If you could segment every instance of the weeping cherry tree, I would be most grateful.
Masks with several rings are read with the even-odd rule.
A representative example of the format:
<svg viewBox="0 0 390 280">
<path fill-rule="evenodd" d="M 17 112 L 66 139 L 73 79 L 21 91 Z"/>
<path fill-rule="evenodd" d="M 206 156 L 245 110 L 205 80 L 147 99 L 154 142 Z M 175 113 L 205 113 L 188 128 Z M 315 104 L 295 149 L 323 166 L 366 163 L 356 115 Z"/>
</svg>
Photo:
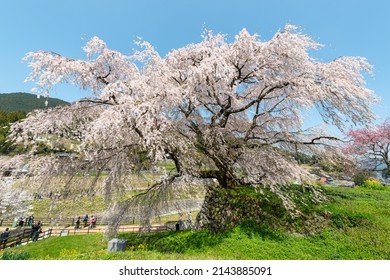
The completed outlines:
<svg viewBox="0 0 390 280">
<path fill-rule="evenodd" d="M 317 112 L 324 122 L 334 125 L 343 131 L 347 123 L 364 125 L 372 121 L 374 117 L 371 107 L 376 98 L 373 92 L 366 88 L 364 74 L 373 68 L 363 57 L 340 57 L 328 62 L 321 62 L 310 55 L 321 46 L 294 26 L 288 25 L 266 42 L 244 29 L 231 41 L 223 35 L 205 31 L 200 42 L 171 51 L 162 58 L 148 42 L 137 42 L 137 49 L 130 56 L 111 49 L 100 39 L 94 36 L 83 48 L 86 54 L 86 60 L 68 58 L 50 51 L 29 52 L 25 58 L 32 70 L 26 81 L 35 81 L 37 94 L 48 94 L 56 84 L 68 83 L 91 92 L 90 96 L 67 106 L 34 112 L 23 121 L 13 126 L 13 136 L 18 142 L 30 145 L 44 140 L 53 147 L 59 137 L 70 139 L 77 157 L 63 161 L 54 156 L 41 157 L 32 173 L 36 176 L 59 174 L 74 174 L 83 170 L 108 171 L 102 191 L 112 203 L 110 210 L 112 230 L 132 211 L 141 211 L 145 220 L 149 220 L 167 204 L 182 199 L 181 191 L 190 185 L 206 187 L 206 196 L 197 219 L 199 225 L 217 231 L 224 227 L 216 216 L 230 217 L 232 208 L 228 203 L 216 212 L 213 209 L 220 190 L 232 190 L 244 186 L 251 188 L 265 187 L 280 199 L 285 209 L 293 215 L 300 214 L 286 190 L 292 182 L 304 183 L 306 174 L 290 154 L 297 150 L 310 154 L 333 151 L 338 139 L 320 128 L 304 129 L 304 112 Z M 176 169 L 156 178 L 145 189 L 128 198 L 123 191 L 134 185 L 127 175 L 138 171 L 141 154 L 147 158 L 151 169 L 167 158 L 173 161 Z"/>
</svg>

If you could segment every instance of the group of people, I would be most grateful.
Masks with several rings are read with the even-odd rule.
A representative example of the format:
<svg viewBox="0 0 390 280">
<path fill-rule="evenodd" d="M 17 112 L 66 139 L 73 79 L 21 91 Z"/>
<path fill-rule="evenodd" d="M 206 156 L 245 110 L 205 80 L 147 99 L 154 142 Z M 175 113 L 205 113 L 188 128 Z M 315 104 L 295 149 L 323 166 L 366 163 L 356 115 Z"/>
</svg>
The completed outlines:
<svg viewBox="0 0 390 280">
<path fill-rule="evenodd" d="M 17 218 L 14 219 L 13 227 L 19 226 L 22 227 L 26 225 L 31 226 L 33 226 L 34 222 L 34 217 L 35 216 L 31 215 L 27 218 L 26 218 L 23 216 L 22 215 L 19 219 Z"/>
<path fill-rule="evenodd" d="M 96 227 L 96 223 L 97 221 L 96 217 L 92 215 L 90 219 L 88 216 L 88 214 L 86 214 L 83 219 L 84 228 L 85 227 L 90 226 L 88 227 L 92 228 Z M 76 222 L 75 228 L 78 229 L 80 228 L 81 221 L 81 217 L 78 217 L 77 221 Z"/>
<path fill-rule="evenodd" d="M 183 216 L 180 212 L 179 220 L 176 224 L 176 230 L 189 229 L 192 227 L 192 215 L 191 211 L 189 212 L 188 213 L 187 220 L 184 224 L 183 220 Z"/>
<path fill-rule="evenodd" d="M 36 223 L 33 223 L 33 218 L 31 219 L 29 219 L 27 223 L 30 227 L 31 225 L 31 240 L 33 241 L 37 241 L 39 237 L 39 234 L 42 233 L 42 225 L 40 221 Z M 7 243 L 10 233 L 10 229 L 8 228 L 6 228 L 4 232 L 1 233 L 0 238 L 0 244 L 4 244 Z M 18 224 L 19 226 L 23 226 L 25 222 L 24 223 L 24 218 L 21 218 L 19 223 Z M 30 218 L 32 217 L 31 215 Z"/>
</svg>

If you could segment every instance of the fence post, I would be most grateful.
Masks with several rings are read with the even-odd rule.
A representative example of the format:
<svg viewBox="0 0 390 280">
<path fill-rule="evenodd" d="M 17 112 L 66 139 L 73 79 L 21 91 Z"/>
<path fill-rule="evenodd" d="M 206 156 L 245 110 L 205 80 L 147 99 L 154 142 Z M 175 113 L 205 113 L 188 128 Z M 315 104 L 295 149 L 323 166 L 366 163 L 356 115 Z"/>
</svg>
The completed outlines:
<svg viewBox="0 0 390 280">
<path fill-rule="evenodd" d="M 1 227 L 3 223 L 3 219 L 1 219 L 0 221 L 0 225 Z"/>
</svg>

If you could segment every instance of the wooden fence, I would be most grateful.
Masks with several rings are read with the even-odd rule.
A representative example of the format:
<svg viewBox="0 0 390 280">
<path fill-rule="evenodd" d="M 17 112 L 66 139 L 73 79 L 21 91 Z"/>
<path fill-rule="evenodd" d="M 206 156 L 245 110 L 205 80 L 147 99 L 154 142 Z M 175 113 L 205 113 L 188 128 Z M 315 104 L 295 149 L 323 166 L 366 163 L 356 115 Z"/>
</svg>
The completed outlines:
<svg viewBox="0 0 390 280">
<path fill-rule="evenodd" d="M 75 229 L 77 228 L 52 228 L 51 235 L 52 236 L 62 236 L 75 235 L 84 234 L 103 233 L 106 231 L 106 227 L 105 227 L 100 226 L 91 228 L 89 227 L 81 228 Z M 172 230 L 172 228 L 166 225 L 152 225 L 149 227 L 143 227 L 137 226 L 125 225 L 119 227 L 117 232 L 131 232 L 135 233 L 139 232 L 160 232 L 165 231 Z"/>
<path fill-rule="evenodd" d="M 77 219 L 78 218 L 68 218 L 70 217 L 62 218 L 35 218 L 34 216 L 34 221 L 40 221 L 42 225 L 59 226 L 75 226 Z M 14 220 L 13 220 L 9 218 L 0 218 L 0 227 L 4 226 L 11 227 L 13 226 Z M 137 221 L 138 222 L 134 217 L 130 217 L 123 221 L 123 225 L 124 224 L 134 225 Z M 99 219 L 97 219 L 97 225 L 107 225 L 107 222 L 103 220 Z M 28 217 L 24 219 L 24 225 L 27 225 L 28 221 Z M 82 217 L 81 217 L 81 225 L 83 225 Z M 20 220 L 17 220 L 18 224 Z"/>
<path fill-rule="evenodd" d="M 55 236 L 60 237 L 72 235 L 87 234 L 100 233 L 104 233 L 107 227 L 99 226 L 97 227 L 93 227 L 77 228 L 79 229 L 69 227 L 65 228 L 58 227 L 56 228 L 50 228 L 44 231 L 39 234 L 38 239 L 39 240 L 46 238 Z M 7 241 L 0 243 L 0 250 L 10 247 L 18 246 L 33 242 L 31 238 L 32 236 L 32 229 L 29 227 L 22 227 L 15 229 L 11 230 Z M 172 227 L 167 224 L 165 225 L 151 225 L 146 227 L 127 225 L 120 226 L 118 229 L 118 232 L 131 232 L 135 233 L 156 232 L 161 232 L 165 231 L 172 230 Z"/>
<path fill-rule="evenodd" d="M 13 247 L 23 245 L 33 241 L 32 238 L 32 228 L 26 228 L 19 228 L 12 230 L 9 231 L 9 235 L 7 239 L 8 240 L 4 240 L 0 241 L 0 250 L 2 250 L 9 247 Z M 47 230 L 40 232 L 36 240 L 37 241 L 46 238 L 50 237 L 52 232 L 52 229 L 47 229 Z"/>
</svg>

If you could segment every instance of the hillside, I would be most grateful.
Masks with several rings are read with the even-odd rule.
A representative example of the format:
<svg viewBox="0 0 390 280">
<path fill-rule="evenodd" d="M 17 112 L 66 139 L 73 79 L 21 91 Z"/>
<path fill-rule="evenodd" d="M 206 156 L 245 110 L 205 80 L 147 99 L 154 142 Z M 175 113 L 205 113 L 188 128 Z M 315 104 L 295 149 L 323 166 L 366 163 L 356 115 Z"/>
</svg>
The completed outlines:
<svg viewBox="0 0 390 280">
<path fill-rule="evenodd" d="M 43 98 L 38 99 L 36 94 L 32 94 L 19 92 L 17 93 L 4 93 L 0 94 L 0 111 L 8 112 L 19 111 L 29 112 L 36 109 L 41 109 L 45 108 L 45 99 Z M 68 102 L 55 98 L 48 98 L 48 107 L 56 107 L 56 106 L 68 104 Z"/>
</svg>

